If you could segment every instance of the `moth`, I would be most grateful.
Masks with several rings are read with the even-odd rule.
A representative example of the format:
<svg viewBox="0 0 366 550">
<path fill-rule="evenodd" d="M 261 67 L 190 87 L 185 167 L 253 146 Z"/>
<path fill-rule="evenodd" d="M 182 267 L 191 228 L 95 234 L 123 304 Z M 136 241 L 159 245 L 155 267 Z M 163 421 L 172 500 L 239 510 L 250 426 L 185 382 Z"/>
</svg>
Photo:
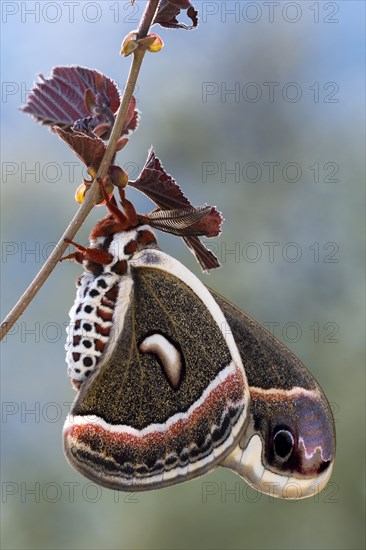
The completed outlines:
<svg viewBox="0 0 366 550">
<path fill-rule="evenodd" d="M 161 250 L 151 229 L 152 219 L 137 215 L 132 204 L 122 197 L 122 211 L 114 199 L 105 198 L 109 213 L 92 231 L 88 249 L 75 244 L 77 251 L 67 257 L 81 263 L 85 271 L 78 281 L 76 299 L 71 311 L 66 348 L 68 371 L 77 394 L 63 431 L 64 450 L 68 461 L 77 471 L 100 485 L 113 489 L 136 492 L 165 487 L 201 476 L 219 466 L 231 469 L 256 490 L 277 497 L 296 499 L 312 496 L 324 488 L 331 475 L 335 453 L 335 433 L 333 417 L 328 401 L 315 379 L 299 360 L 266 330 L 237 307 L 205 285 L 178 261 Z M 172 226 L 193 215 L 188 211 L 176 221 L 165 212 L 165 223 Z"/>
</svg>

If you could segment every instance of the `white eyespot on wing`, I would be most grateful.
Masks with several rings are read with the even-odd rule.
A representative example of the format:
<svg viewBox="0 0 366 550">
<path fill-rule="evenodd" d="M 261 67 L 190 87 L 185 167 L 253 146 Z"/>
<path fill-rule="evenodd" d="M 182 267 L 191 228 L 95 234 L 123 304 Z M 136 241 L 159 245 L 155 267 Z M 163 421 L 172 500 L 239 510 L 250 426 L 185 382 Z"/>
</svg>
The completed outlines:
<svg viewBox="0 0 366 550">
<path fill-rule="evenodd" d="M 153 334 L 153 335 L 146 337 L 140 345 L 139 350 L 143 353 L 153 353 L 157 355 L 160 361 L 169 382 L 173 389 L 177 389 L 181 380 L 183 364 L 181 353 L 174 345 L 161 334 Z"/>
</svg>

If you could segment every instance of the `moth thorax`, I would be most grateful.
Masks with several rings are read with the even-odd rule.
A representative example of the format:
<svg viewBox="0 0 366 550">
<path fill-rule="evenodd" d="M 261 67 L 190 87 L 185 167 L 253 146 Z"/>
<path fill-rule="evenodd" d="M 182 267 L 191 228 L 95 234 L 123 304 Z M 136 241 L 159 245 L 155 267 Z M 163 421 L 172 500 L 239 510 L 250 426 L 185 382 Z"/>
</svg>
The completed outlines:
<svg viewBox="0 0 366 550">
<path fill-rule="evenodd" d="M 106 237 L 102 245 L 103 249 L 105 247 L 108 251 L 117 261 L 130 259 L 135 253 L 147 248 L 157 248 L 157 242 L 154 234 L 148 226 L 141 226 L 135 229 L 127 231 L 121 231 L 114 234 L 111 239 L 110 237 Z M 98 242 L 97 246 L 101 246 Z"/>
</svg>

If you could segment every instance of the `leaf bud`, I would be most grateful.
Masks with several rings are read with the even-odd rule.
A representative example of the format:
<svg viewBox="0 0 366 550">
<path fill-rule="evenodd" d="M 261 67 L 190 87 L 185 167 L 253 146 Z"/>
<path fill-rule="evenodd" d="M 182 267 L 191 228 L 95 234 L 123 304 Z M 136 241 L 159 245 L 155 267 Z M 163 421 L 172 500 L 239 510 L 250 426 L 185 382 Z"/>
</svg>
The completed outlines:
<svg viewBox="0 0 366 550">
<path fill-rule="evenodd" d="M 139 45 L 136 39 L 137 39 L 137 31 L 131 31 L 125 38 L 122 44 L 120 53 L 126 57 L 130 55 L 135 50 L 139 47 Z"/>
</svg>

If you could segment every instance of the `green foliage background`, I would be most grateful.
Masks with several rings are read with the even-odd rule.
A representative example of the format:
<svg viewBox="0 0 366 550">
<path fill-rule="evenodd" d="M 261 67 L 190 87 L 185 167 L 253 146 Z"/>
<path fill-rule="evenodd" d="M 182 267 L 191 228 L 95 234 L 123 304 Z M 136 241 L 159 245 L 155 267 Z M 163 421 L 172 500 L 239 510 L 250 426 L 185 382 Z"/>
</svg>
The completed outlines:
<svg viewBox="0 0 366 550">
<path fill-rule="evenodd" d="M 64 329 L 75 294 L 74 279 L 81 273 L 78 266 L 64 262 L 57 269 L 2 346 L 2 547 L 8 549 L 92 549 L 219 548 L 242 549 L 313 548 L 364 549 L 364 419 L 364 164 L 364 53 L 364 4 L 360 2 L 301 2 L 301 18 L 291 24 L 296 8 L 283 1 L 275 9 L 274 22 L 270 22 L 266 2 L 197 2 L 203 18 L 198 32 L 156 30 L 166 42 L 162 53 L 147 56 L 136 95 L 142 114 L 140 129 L 118 159 L 133 172 L 143 165 L 148 147 L 153 144 L 168 172 L 172 173 L 194 204 L 217 203 L 226 219 L 222 236 L 213 242 L 224 266 L 209 276 L 202 275 L 193 257 L 176 238 L 160 236 L 161 246 L 195 272 L 204 282 L 231 299 L 262 323 L 275 322 L 275 334 L 303 360 L 320 382 L 332 404 L 336 420 L 338 449 L 331 485 L 315 499 L 297 502 L 274 501 L 256 493 L 223 468 L 199 479 L 167 489 L 130 496 L 95 487 L 69 467 L 63 456 L 60 432 L 73 395 L 64 361 Z M 77 64 L 99 69 L 123 86 L 130 62 L 117 56 L 120 43 L 141 13 L 143 2 L 137 2 L 134 16 L 127 2 L 98 2 L 99 12 L 93 12 L 89 2 L 80 2 L 70 23 L 65 4 L 59 1 L 60 19 L 51 23 L 57 11 L 46 11 L 37 23 L 32 15 L 21 16 L 21 4 L 34 9 L 34 2 L 3 2 L 19 8 L 17 15 L 3 17 L 2 36 L 3 127 L 1 208 L 2 248 L 2 310 L 4 316 L 39 269 L 43 260 L 76 210 L 73 194 L 83 175 L 77 163 L 72 177 L 67 164 L 78 160 L 56 137 L 17 111 L 38 72 L 48 74 L 53 65 Z M 256 183 L 222 172 L 222 165 L 232 170 L 237 162 L 243 170 L 248 163 L 258 163 L 263 175 Z M 239 86 L 241 97 L 213 95 L 202 101 L 205 83 L 214 83 L 225 91 Z M 297 182 L 286 181 L 281 171 L 287 163 L 297 163 L 303 173 Z M 84 244 L 95 220 L 104 215 L 103 208 L 92 213 L 77 237 Z M 203 182 L 204 163 L 217 163 L 218 173 Z M 326 163 L 335 163 L 339 168 L 335 183 L 324 180 L 331 170 Z M 130 192 L 140 212 L 150 208 L 144 198 Z M 333 87 L 323 89 L 330 81 L 339 87 L 334 102 L 326 102 Z M 268 179 L 268 162 L 278 162 L 273 183 Z M 286 87 L 291 81 L 303 93 L 297 102 L 289 100 L 296 88 Z M 329 261 L 327 243 L 336 243 L 335 263 Z M 275 82 L 273 102 L 268 99 L 269 82 Z M 319 182 L 314 181 L 314 163 L 320 163 Z M 276 243 L 273 258 L 269 256 L 268 242 Z M 319 83 L 319 102 L 314 99 L 314 83 Z M 250 102 L 256 89 L 263 97 Z M 340 8 L 328 23 L 332 7 Z M 24 172 L 36 168 L 40 177 Z M 313 20 L 319 7 L 319 23 Z M 103 14 L 92 24 L 95 13 Z"/>
</svg>

